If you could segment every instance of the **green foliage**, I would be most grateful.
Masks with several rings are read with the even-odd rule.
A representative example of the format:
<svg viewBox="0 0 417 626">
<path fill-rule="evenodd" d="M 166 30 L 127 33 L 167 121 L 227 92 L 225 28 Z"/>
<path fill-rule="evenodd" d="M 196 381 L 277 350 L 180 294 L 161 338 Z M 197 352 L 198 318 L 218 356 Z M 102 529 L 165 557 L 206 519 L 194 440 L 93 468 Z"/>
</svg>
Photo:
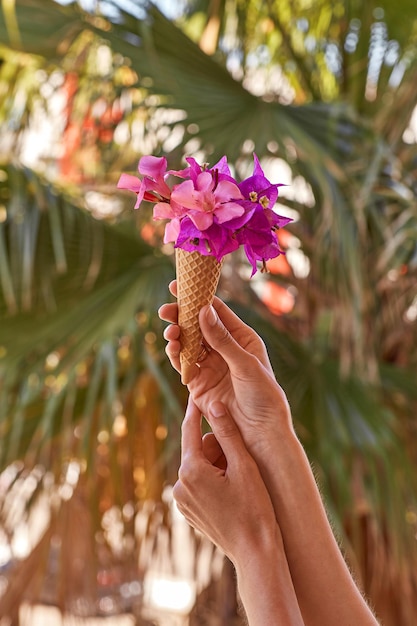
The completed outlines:
<svg viewBox="0 0 417 626">
<path fill-rule="evenodd" d="M 7 219 L 0 224 L 0 241 L 2 258 L 0 275 L 4 295 L 0 304 L 3 321 L 0 330 L 0 371 L 3 383 L 0 395 L 2 434 L 2 466 L 35 451 L 45 445 L 50 448 L 57 435 L 68 435 L 75 423 L 85 419 L 84 451 L 95 448 L 91 440 L 99 427 L 91 428 L 95 408 L 100 404 L 101 428 L 110 428 L 121 400 L 136 380 L 135 374 L 146 363 L 144 336 L 153 330 L 156 320 L 147 314 L 156 310 L 168 297 L 167 286 L 173 275 L 172 265 L 167 257 L 157 253 L 142 241 L 130 225 L 111 226 L 92 217 L 90 213 L 70 200 L 63 189 L 59 192 L 31 172 L 8 167 L 3 170 L 3 189 L 9 189 Z M 120 345 L 131 345 L 132 354 L 127 366 L 118 356 Z M 170 399 L 173 412 L 180 410 Z"/>
</svg>

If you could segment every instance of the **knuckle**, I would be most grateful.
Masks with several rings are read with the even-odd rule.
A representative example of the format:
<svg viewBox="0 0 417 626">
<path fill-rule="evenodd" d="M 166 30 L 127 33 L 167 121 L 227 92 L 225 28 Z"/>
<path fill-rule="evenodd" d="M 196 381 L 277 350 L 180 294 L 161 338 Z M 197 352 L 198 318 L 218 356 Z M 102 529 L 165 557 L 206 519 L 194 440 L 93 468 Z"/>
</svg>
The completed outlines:
<svg viewBox="0 0 417 626">
<path fill-rule="evenodd" d="M 255 354 L 251 354 L 249 359 L 248 360 L 248 368 L 250 368 L 254 375 L 258 377 L 263 378 L 264 376 L 265 368 L 261 361 L 260 360 Z"/>
<path fill-rule="evenodd" d="M 249 353 L 245 353 L 244 358 L 242 358 L 236 366 L 236 368 L 240 373 L 241 377 L 251 380 L 255 378 L 259 374 L 261 374 L 261 365 L 258 359 L 255 355 Z"/>
<path fill-rule="evenodd" d="M 170 360 L 177 358 L 179 355 L 180 349 L 179 351 L 179 346 L 178 342 L 172 341 L 170 341 L 167 345 L 165 349 L 165 351 Z"/>
<path fill-rule="evenodd" d="M 182 464 L 179 469 L 178 472 L 178 480 L 177 485 L 180 484 L 186 484 L 188 480 L 187 475 L 188 477 L 188 472 L 184 464 Z"/>
<path fill-rule="evenodd" d="M 194 483 L 194 478 L 197 472 L 196 471 L 195 464 L 188 460 L 189 459 L 184 459 L 178 471 L 178 479 L 181 484 L 191 489 Z"/>
<path fill-rule="evenodd" d="M 219 342 L 220 343 L 224 345 L 230 344 L 234 341 L 230 333 L 224 325 L 220 322 L 217 325 L 217 338 Z"/>
<path fill-rule="evenodd" d="M 184 498 L 184 491 L 183 486 L 180 479 L 175 483 L 172 493 L 174 500 L 178 503 L 176 504 L 180 504 L 183 502 Z"/>
<path fill-rule="evenodd" d="M 232 438 L 237 436 L 238 432 L 237 427 L 234 422 L 230 421 L 224 422 L 218 425 L 217 430 L 218 434 L 223 438 Z"/>
<path fill-rule="evenodd" d="M 267 352 L 266 345 L 262 338 L 257 334 L 255 336 L 255 341 L 259 350 L 262 351 Z"/>
<path fill-rule="evenodd" d="M 181 424 L 181 430 L 182 438 L 184 438 L 184 436 L 189 426 L 189 416 L 186 414 Z"/>
</svg>

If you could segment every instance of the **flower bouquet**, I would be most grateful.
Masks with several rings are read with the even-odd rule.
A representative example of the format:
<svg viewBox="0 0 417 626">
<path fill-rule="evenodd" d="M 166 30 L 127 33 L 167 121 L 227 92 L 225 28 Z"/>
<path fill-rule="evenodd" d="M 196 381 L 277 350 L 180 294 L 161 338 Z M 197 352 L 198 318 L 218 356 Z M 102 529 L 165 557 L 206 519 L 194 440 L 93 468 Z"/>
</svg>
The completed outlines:
<svg viewBox="0 0 417 626">
<path fill-rule="evenodd" d="M 225 156 L 210 169 L 207 164 L 201 165 L 192 157 L 187 158 L 188 167 L 179 171 L 168 170 L 166 157 L 145 156 L 140 159 L 138 169 L 141 178 L 122 173 L 117 188 L 130 190 L 137 193 L 136 209 L 144 200 L 154 203 L 153 218 L 168 220 L 165 229 L 164 243 L 173 242 L 176 250 L 176 265 L 178 289 L 179 324 L 181 331 L 181 352 L 180 356 L 182 383 L 189 384 L 194 364 L 198 361 L 202 346 L 202 338 L 198 320 L 199 311 L 204 305 L 212 303 L 218 283 L 224 256 L 242 246 L 252 267 L 252 277 L 257 269 L 257 261 L 261 262 L 265 271 L 265 261 L 283 253 L 278 244 L 276 230 L 292 220 L 273 212 L 280 184 L 272 184 L 266 177 L 255 154 L 253 175 L 238 183 L 232 176 Z M 167 181 L 171 176 L 181 180 L 170 186 Z"/>
</svg>

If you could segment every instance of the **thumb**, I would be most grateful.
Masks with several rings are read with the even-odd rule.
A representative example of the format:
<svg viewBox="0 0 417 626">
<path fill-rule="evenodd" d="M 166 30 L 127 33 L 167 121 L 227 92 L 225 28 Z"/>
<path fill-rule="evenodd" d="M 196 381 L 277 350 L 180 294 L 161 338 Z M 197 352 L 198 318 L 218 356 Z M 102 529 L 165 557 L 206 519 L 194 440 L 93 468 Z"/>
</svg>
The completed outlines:
<svg viewBox="0 0 417 626">
<path fill-rule="evenodd" d="M 232 462 L 240 460 L 244 454 L 249 454 L 237 425 L 221 401 L 213 401 L 210 405 L 208 411 L 209 422 L 214 435 L 218 442 L 226 458 L 228 466 L 234 463 Z"/>
<path fill-rule="evenodd" d="M 199 317 L 200 328 L 207 343 L 217 352 L 221 355 L 226 362 L 230 370 L 235 372 L 239 371 L 243 371 L 248 369 L 245 365 L 250 358 L 251 360 L 251 355 L 239 345 L 222 321 L 213 306 L 206 306 L 201 309 Z"/>
</svg>

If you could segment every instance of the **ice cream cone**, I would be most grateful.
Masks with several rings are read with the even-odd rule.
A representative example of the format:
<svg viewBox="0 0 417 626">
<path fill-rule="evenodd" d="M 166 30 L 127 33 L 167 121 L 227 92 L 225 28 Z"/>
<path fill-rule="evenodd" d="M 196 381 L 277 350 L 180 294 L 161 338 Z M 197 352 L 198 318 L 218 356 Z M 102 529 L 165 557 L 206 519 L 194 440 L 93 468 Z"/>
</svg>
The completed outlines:
<svg viewBox="0 0 417 626">
<path fill-rule="evenodd" d="M 181 365 L 181 375 L 183 384 L 189 384 L 194 367 L 202 350 L 202 336 L 198 320 L 199 312 L 203 306 L 212 303 L 218 284 L 223 263 L 218 261 L 215 257 L 202 255 L 198 252 L 189 252 L 177 247 L 176 255 L 177 292 L 178 306 L 178 321 L 181 331 L 180 339 L 181 343 L 180 361 Z"/>
</svg>

